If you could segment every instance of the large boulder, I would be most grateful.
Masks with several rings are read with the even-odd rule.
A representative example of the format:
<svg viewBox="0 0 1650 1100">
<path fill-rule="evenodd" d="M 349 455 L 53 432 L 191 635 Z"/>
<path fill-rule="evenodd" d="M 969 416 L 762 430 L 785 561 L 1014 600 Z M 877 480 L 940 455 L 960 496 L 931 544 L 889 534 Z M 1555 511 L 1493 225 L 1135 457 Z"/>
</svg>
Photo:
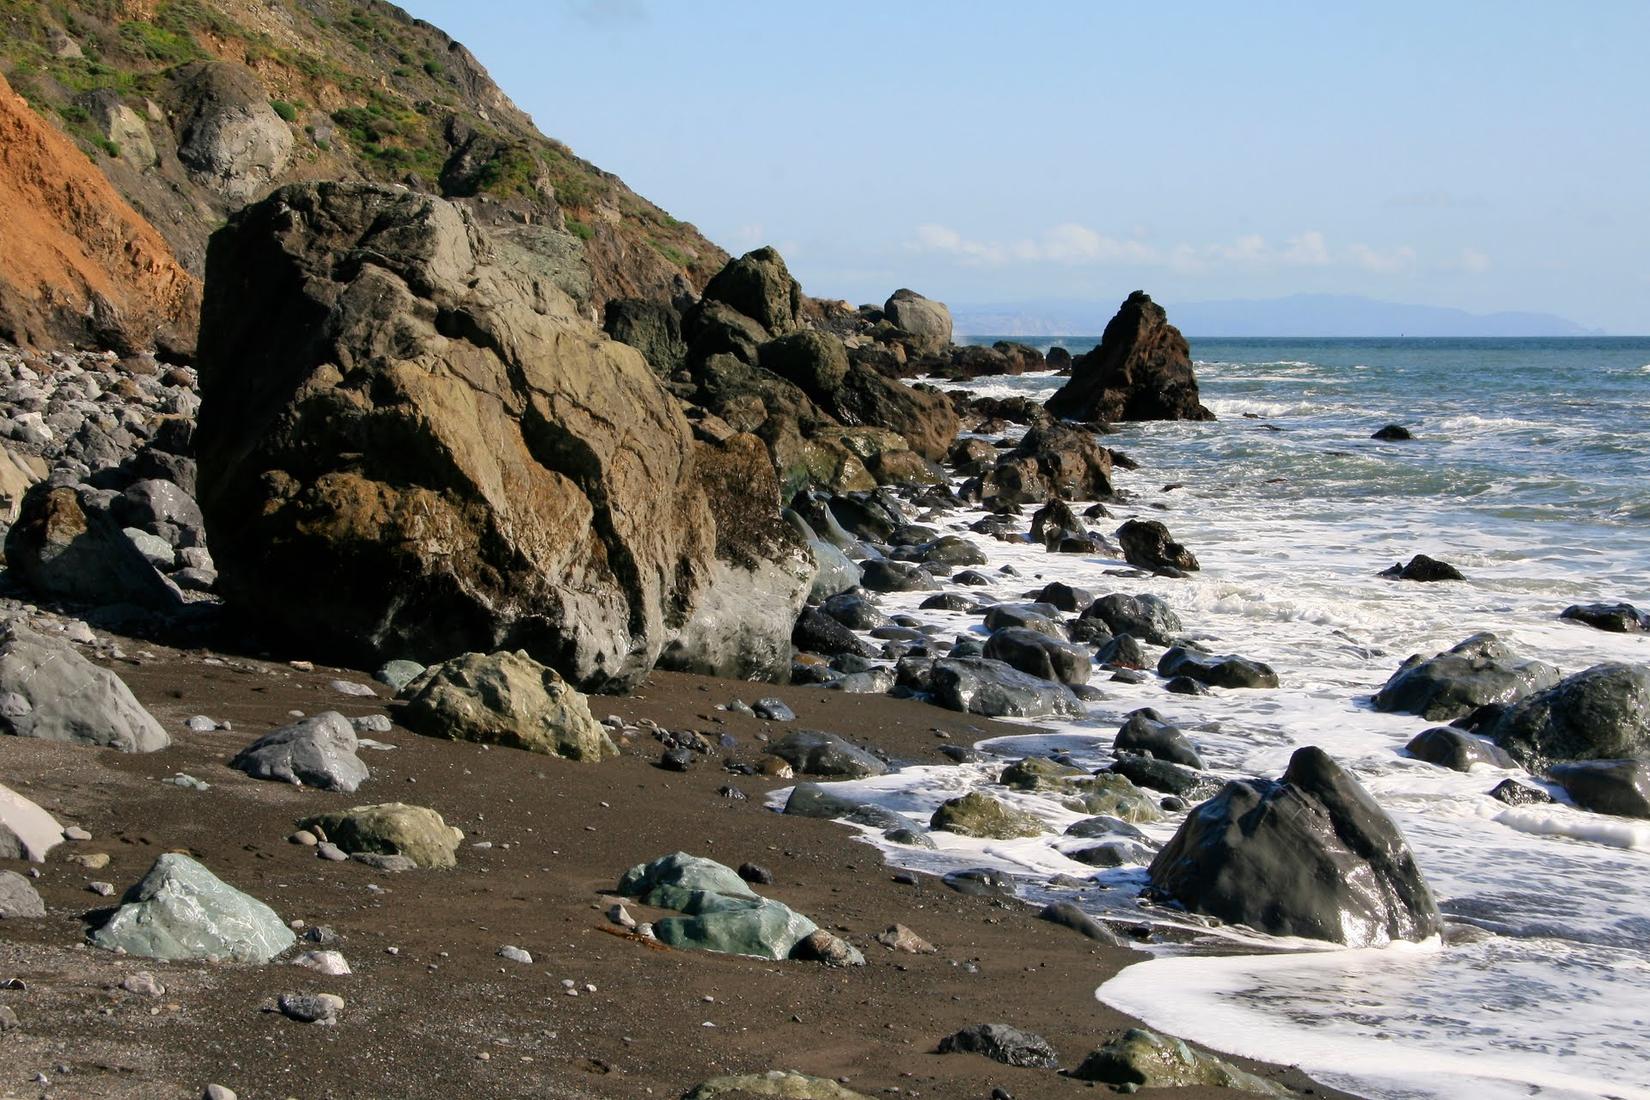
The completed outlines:
<svg viewBox="0 0 1650 1100">
<path fill-rule="evenodd" d="M 1587 760 L 1551 766 L 1549 770 L 1551 776 L 1580 807 L 1595 812 L 1650 820 L 1650 763 L 1642 760 Z"/>
<path fill-rule="evenodd" d="M 1165 677 L 1188 677 L 1205 685 L 1232 688 L 1275 688 L 1279 686 L 1279 680 L 1275 671 L 1265 663 L 1234 655 L 1216 656 L 1177 646 L 1165 651 L 1158 663 L 1158 673 Z"/>
<path fill-rule="evenodd" d="M 327 711 L 274 730 L 247 746 L 230 761 L 230 766 L 254 778 L 279 781 L 352 794 L 368 777 L 368 768 L 357 756 L 358 740 L 354 727 L 347 718 L 335 711 Z"/>
<path fill-rule="evenodd" d="M 755 321 L 770 333 L 781 334 L 800 327 L 802 312 L 802 296 L 800 286 L 790 275 L 783 259 L 774 247 L 765 246 L 731 261 L 708 282 L 703 293 L 704 301 L 723 303 Z"/>
<path fill-rule="evenodd" d="M 977 838 L 1012 839 L 1039 836 L 1044 830 L 1040 820 L 1029 812 L 1016 810 L 980 791 L 972 791 L 964 795 L 944 801 L 933 813 L 930 823 L 932 829 L 952 832 Z"/>
<path fill-rule="evenodd" d="M 1132 1092 L 1141 1089 L 1163 1090 L 1198 1087 L 1251 1092 L 1270 1097 L 1286 1098 L 1295 1094 L 1213 1056 L 1195 1051 L 1178 1039 L 1162 1036 L 1144 1029 L 1131 1028 L 1088 1055 L 1071 1073 L 1072 1078 L 1110 1085 L 1120 1091 Z"/>
<path fill-rule="evenodd" d="M 126 752 L 151 752 L 166 748 L 171 743 L 167 732 L 114 673 L 90 663 L 70 643 L 38 634 L 19 624 L 0 634 L 0 733 L 110 748 Z"/>
<path fill-rule="evenodd" d="M 1060 424 L 1032 426 L 1014 448 L 1000 456 L 994 468 L 982 479 L 981 493 L 984 500 L 1001 506 L 1042 502 L 1054 498 L 1069 500 L 1098 500 L 1113 496 L 1111 479 L 1112 461 L 1109 451 L 1098 444 L 1091 433 Z"/>
<path fill-rule="evenodd" d="M 834 778 L 861 778 L 885 774 L 888 769 L 885 763 L 872 754 L 834 733 L 806 729 L 792 731 L 768 745 L 768 752 L 791 764 L 799 774 Z"/>
<path fill-rule="evenodd" d="M 883 311 L 886 318 L 894 327 L 916 338 L 918 350 L 933 352 L 941 350 L 951 343 L 953 334 L 953 321 L 948 307 L 943 303 L 931 300 L 914 291 L 903 288 L 894 292 L 886 301 Z"/>
<path fill-rule="evenodd" d="M 244 204 L 266 192 L 292 159 L 294 137 L 290 129 L 271 106 L 269 94 L 253 71 L 237 62 L 196 62 L 178 75 L 175 85 L 185 111 L 181 121 L 177 155 L 193 179 L 234 204 Z"/>
<path fill-rule="evenodd" d="M 1633 759 L 1650 761 L 1650 666 L 1606 662 L 1592 667 L 1515 702 L 1483 731 L 1528 769 L 1536 770 L 1561 761 Z"/>
<path fill-rule="evenodd" d="M 161 959 L 225 959 L 240 963 L 265 964 L 295 943 L 297 937 L 268 905 L 225 884 L 196 860 L 175 852 L 160 856 L 143 879 L 122 895 L 121 904 L 110 919 L 90 936 L 94 945 L 135 955 Z"/>
<path fill-rule="evenodd" d="M 1113 754 L 1126 753 L 1137 754 L 1199 770 L 1205 765 L 1182 730 L 1165 722 L 1157 711 L 1149 707 L 1135 710 L 1127 715 L 1114 740 Z"/>
<path fill-rule="evenodd" d="M 1124 558 L 1129 564 L 1161 575 L 1180 576 L 1200 569 L 1199 562 L 1189 549 L 1174 539 L 1165 525 L 1159 521 L 1131 519 L 1125 522 L 1117 532 Z"/>
<path fill-rule="evenodd" d="M 984 644 L 983 657 L 1001 661 L 1020 671 L 1044 679 L 1071 685 L 1087 684 L 1092 671 L 1092 663 L 1086 649 L 1035 630 L 1018 627 L 1008 627 L 994 632 Z"/>
<path fill-rule="evenodd" d="M 399 803 L 386 803 L 359 807 L 308 817 L 298 822 L 299 827 L 316 832 L 348 854 L 404 855 L 422 868 L 448 869 L 456 866 L 456 850 L 464 835 L 459 829 L 447 825 L 439 813 L 428 808 Z"/>
<path fill-rule="evenodd" d="M 617 749 L 593 717 L 585 698 L 555 672 L 522 651 L 487 654 L 467 653 L 435 666 L 404 688 L 405 705 L 400 719 L 408 728 L 428 736 L 500 745 L 590 762 L 617 755 Z"/>
<path fill-rule="evenodd" d="M 429 196 L 360 182 L 291 184 L 236 215 L 211 240 L 201 330 L 200 498 L 225 600 L 271 632 L 303 640 L 306 649 L 375 664 L 388 655 L 435 661 L 463 651 L 523 648 L 585 689 L 627 689 L 692 625 L 715 647 L 706 668 L 730 665 L 727 647 L 759 641 L 758 665 L 784 644 L 811 574 L 803 545 L 763 497 L 768 485 L 750 485 L 745 506 L 719 523 L 710 506 L 691 427 L 637 351 L 601 337 L 557 286 L 555 263 L 512 238 L 483 232 L 464 208 Z M 776 636 L 754 638 L 720 606 L 716 616 L 695 616 L 728 583 L 740 587 L 730 605 L 790 608 Z M 675 664 L 695 668 L 700 641 L 676 646 Z M 739 551 L 737 562 L 718 556 L 719 547 Z"/>
<path fill-rule="evenodd" d="M 1450 720 L 1492 703 L 1508 703 L 1558 683 L 1560 671 L 1544 662 L 1520 658 L 1494 634 L 1485 632 L 1471 636 L 1450 649 L 1427 659 L 1418 654 L 1409 656 L 1372 699 L 1376 710 L 1414 714 L 1431 721 Z"/>
<path fill-rule="evenodd" d="M 1095 600 L 1082 613 L 1082 617 L 1097 619 L 1104 622 L 1109 632 L 1115 635 L 1129 634 L 1145 642 L 1157 645 L 1171 645 L 1184 630 L 1184 625 L 1165 600 L 1153 594 L 1138 594 L 1112 593 Z"/>
<path fill-rule="evenodd" d="M 655 937 L 668 946 L 759 957 L 778 961 L 789 957 L 800 941 L 818 930 L 816 923 L 781 903 L 755 894 L 734 870 L 712 860 L 679 852 L 631 868 L 622 877 L 617 891 L 622 895 L 637 897 L 646 905 L 679 911 L 684 916 L 664 918 L 653 923 Z"/>
<path fill-rule="evenodd" d="M 48 481 L 34 485 L 23 497 L 19 515 L 5 536 L 5 560 L 13 575 L 44 596 L 97 605 L 129 604 L 161 611 L 174 611 L 182 605 L 181 592 L 162 577 L 123 529 L 104 498 L 111 495 L 84 485 L 69 485 Z"/>
<path fill-rule="evenodd" d="M 1441 931 L 1442 920 L 1435 901 L 1397 827 L 1354 778 L 1317 747 L 1297 749 L 1280 781 L 1235 780 L 1194 810 L 1150 865 L 1148 895 L 1162 902 L 1276 935 L 1293 935 L 1359 947 L 1427 938 Z"/>
<path fill-rule="evenodd" d="M 0 784 L 0 859 L 27 860 L 42 863 L 46 855 L 63 841 L 62 826 L 42 807 L 5 786 Z"/>
<path fill-rule="evenodd" d="M 1213 416 L 1200 402 L 1187 342 L 1178 330 L 1168 323 L 1165 311 L 1140 290 L 1131 293 L 1104 331 L 1100 345 L 1074 360 L 1070 380 L 1045 403 L 1050 413 L 1065 419 L 1111 421 L 1150 420 L 1213 420 Z"/>
<path fill-rule="evenodd" d="M 960 658 L 935 660 L 930 674 L 931 696 L 934 702 L 948 709 L 994 717 L 1081 717 L 1087 712 L 1068 686 L 1019 671 L 1003 662 L 985 658 Z"/>
</svg>

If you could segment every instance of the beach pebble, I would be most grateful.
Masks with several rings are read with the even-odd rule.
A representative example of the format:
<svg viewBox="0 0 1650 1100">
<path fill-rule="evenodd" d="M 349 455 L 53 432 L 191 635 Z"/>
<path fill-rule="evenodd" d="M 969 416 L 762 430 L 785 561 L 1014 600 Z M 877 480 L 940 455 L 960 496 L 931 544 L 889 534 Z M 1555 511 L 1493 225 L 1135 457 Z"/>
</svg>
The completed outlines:
<svg viewBox="0 0 1650 1100">
<path fill-rule="evenodd" d="M 349 857 L 343 850 L 330 842 L 322 842 L 317 845 L 317 853 L 318 857 L 326 860 L 338 862 L 348 861 Z"/>
<path fill-rule="evenodd" d="M 289 1018 L 304 1023 L 329 1023 L 334 1021 L 344 1006 L 344 998 L 331 994 L 284 993 L 279 996 L 276 1003 L 278 1011 Z"/>
<path fill-rule="evenodd" d="M 202 1100 L 239 1100 L 236 1092 L 223 1085 L 214 1083 L 206 1086 L 202 1094 Z"/>
<path fill-rule="evenodd" d="M 317 846 L 319 841 L 316 835 L 307 829 L 303 829 L 295 832 L 288 837 L 289 842 L 300 846 L 313 847 Z"/>
<path fill-rule="evenodd" d="M 213 719 L 204 715 L 194 715 L 186 720 L 185 725 L 190 731 L 198 733 L 211 732 L 217 729 L 218 723 Z"/>
<path fill-rule="evenodd" d="M 621 927 L 632 930 L 636 929 L 637 923 L 622 904 L 616 903 L 608 908 L 605 915 L 610 922 Z"/>
<path fill-rule="evenodd" d="M 66 840 L 81 842 L 92 840 L 92 834 L 87 830 L 79 826 L 71 826 L 63 829 L 63 835 Z"/>
<path fill-rule="evenodd" d="M 753 704 L 751 709 L 758 718 L 775 721 L 793 721 L 796 717 L 795 713 L 782 701 L 773 697 L 764 697 Z"/>
<path fill-rule="evenodd" d="M 99 896 L 106 897 L 112 896 L 115 892 L 115 888 L 113 884 L 101 881 L 88 882 L 87 890 Z"/>
<path fill-rule="evenodd" d="M 896 923 L 882 932 L 877 934 L 875 938 L 878 943 L 892 950 L 913 954 L 933 954 L 938 950 L 931 944 L 905 925 Z"/>
<path fill-rule="evenodd" d="M 310 950 L 302 953 L 292 959 L 292 964 L 329 976 L 342 976 L 352 974 L 352 970 L 342 954 L 333 950 Z"/>
<path fill-rule="evenodd" d="M 511 945 L 506 945 L 499 948 L 495 954 L 499 957 L 514 962 L 526 965 L 532 964 L 533 960 L 531 954 L 525 950 Z"/>
<path fill-rule="evenodd" d="M 121 983 L 121 988 L 126 991 L 137 995 L 155 998 L 165 995 L 165 988 L 150 971 L 138 971 L 126 976 Z"/>
<path fill-rule="evenodd" d="M 77 865 L 89 870 L 97 870 L 106 867 L 110 861 L 110 856 L 106 853 L 96 852 L 94 853 L 78 853 L 67 857 L 66 862 Z"/>
<path fill-rule="evenodd" d="M 373 697 L 377 694 L 371 686 L 341 679 L 335 679 L 330 682 L 331 689 L 341 694 L 357 697 Z"/>
</svg>

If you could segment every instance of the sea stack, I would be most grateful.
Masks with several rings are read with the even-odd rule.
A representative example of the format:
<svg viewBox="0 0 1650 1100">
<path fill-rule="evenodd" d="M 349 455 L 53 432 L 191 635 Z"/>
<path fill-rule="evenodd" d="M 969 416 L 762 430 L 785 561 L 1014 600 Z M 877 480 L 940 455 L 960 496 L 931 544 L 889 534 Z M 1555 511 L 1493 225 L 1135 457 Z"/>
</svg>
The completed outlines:
<svg viewBox="0 0 1650 1100">
<path fill-rule="evenodd" d="M 1143 291 L 1132 292 L 1105 329 L 1100 345 L 1073 360 L 1070 380 L 1046 402 L 1045 407 L 1053 415 L 1072 420 L 1106 421 L 1159 420 L 1214 420 L 1213 414 L 1201 404 L 1186 339 L 1167 319 L 1166 312 Z"/>
</svg>

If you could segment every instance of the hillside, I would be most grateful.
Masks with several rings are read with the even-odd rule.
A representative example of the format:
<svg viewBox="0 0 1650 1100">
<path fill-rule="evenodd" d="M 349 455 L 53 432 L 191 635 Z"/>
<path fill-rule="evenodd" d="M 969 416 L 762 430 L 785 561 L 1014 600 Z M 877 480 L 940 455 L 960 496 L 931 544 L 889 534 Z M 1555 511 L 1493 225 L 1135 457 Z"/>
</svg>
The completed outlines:
<svg viewBox="0 0 1650 1100">
<path fill-rule="evenodd" d="M 663 297 L 702 286 L 728 257 L 698 233 L 536 129 L 460 43 L 389 3 L 330 0 L 0 0 L 0 72 L 36 111 L 70 137 L 133 207 L 158 229 L 187 271 L 201 275 L 206 239 L 231 211 L 282 183 L 310 179 L 368 179 L 469 200 L 483 220 L 514 226 L 537 247 L 570 261 L 564 287 L 592 314 L 616 295 Z"/>
</svg>

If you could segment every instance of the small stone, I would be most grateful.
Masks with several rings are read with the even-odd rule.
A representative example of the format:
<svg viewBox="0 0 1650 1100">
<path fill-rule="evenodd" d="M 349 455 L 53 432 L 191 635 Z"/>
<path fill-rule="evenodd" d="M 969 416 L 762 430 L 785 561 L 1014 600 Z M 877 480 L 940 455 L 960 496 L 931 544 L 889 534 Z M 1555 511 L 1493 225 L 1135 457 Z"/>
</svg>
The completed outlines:
<svg viewBox="0 0 1650 1100">
<path fill-rule="evenodd" d="M 763 885 L 771 885 L 774 881 L 773 872 L 758 864 L 747 862 L 740 865 L 737 871 L 739 877 L 748 883 Z"/>
<path fill-rule="evenodd" d="M 326 1023 L 334 1021 L 344 1005 L 343 998 L 330 994 L 284 993 L 277 999 L 277 1009 L 290 1019 L 305 1023 Z"/>
<path fill-rule="evenodd" d="M 351 718 L 350 722 L 357 733 L 364 733 L 385 734 L 391 732 L 394 724 L 387 714 L 370 714 Z"/>
<path fill-rule="evenodd" d="M 665 770 L 679 772 L 686 772 L 693 766 L 693 755 L 690 750 L 683 748 L 673 748 L 665 751 L 660 757 L 659 766 Z"/>
<path fill-rule="evenodd" d="M 356 697 L 376 697 L 376 692 L 370 685 L 339 679 L 331 680 L 329 685 L 331 689 L 341 694 Z"/>
<path fill-rule="evenodd" d="M 218 723 L 213 719 L 204 715 L 194 715 L 186 720 L 185 725 L 191 732 L 202 733 L 215 731 L 218 727 Z"/>
<path fill-rule="evenodd" d="M 111 883 L 100 881 L 95 881 L 88 883 L 87 889 L 91 892 L 102 897 L 107 897 L 112 896 L 115 892 L 115 886 Z"/>
<path fill-rule="evenodd" d="M 605 915 L 611 923 L 630 930 L 634 930 L 638 924 L 622 904 L 616 903 L 608 908 Z"/>
<path fill-rule="evenodd" d="M 121 988 L 126 991 L 141 996 L 156 998 L 164 995 L 165 988 L 150 971 L 138 971 L 126 976 L 121 983 Z"/>
<path fill-rule="evenodd" d="M 238 1100 L 237 1093 L 225 1086 L 216 1083 L 207 1085 L 202 1095 L 202 1100 Z"/>
<path fill-rule="evenodd" d="M 106 853 L 77 853 L 69 856 L 66 861 L 80 866 L 88 870 L 97 870 L 106 867 L 110 862 L 110 856 Z"/>
<path fill-rule="evenodd" d="M 317 845 L 317 853 L 318 857 L 329 861 L 340 862 L 348 861 L 349 857 L 347 853 L 331 842 L 322 842 Z"/>
<path fill-rule="evenodd" d="M 817 961 L 832 967 L 865 966 L 864 955 L 846 940 L 822 929 L 817 929 L 797 942 L 791 952 L 791 958 L 806 961 Z"/>
<path fill-rule="evenodd" d="M 499 957 L 514 962 L 526 965 L 531 965 L 533 961 L 531 954 L 525 950 L 511 945 L 507 945 L 499 948 L 495 954 Z"/>
<path fill-rule="evenodd" d="M 318 837 L 312 832 L 306 829 L 297 831 L 289 836 L 289 842 L 300 846 L 313 847 L 317 846 L 319 842 Z"/>
<path fill-rule="evenodd" d="M 730 784 L 722 786 L 718 791 L 718 795 L 723 798 L 732 801 L 741 801 L 749 799 L 746 793 L 739 788 Z"/>
<path fill-rule="evenodd" d="M 325 945 L 335 944 L 342 942 L 343 937 L 328 925 L 317 925 L 304 930 L 303 939 L 307 942 Z"/>
<path fill-rule="evenodd" d="M 399 873 L 416 870 L 418 866 L 417 862 L 407 855 L 372 852 L 356 852 L 351 854 L 351 858 L 355 861 L 385 872 Z"/>
<path fill-rule="evenodd" d="M 8 1006 L 0 1006 L 0 1033 L 20 1027 L 20 1021 L 14 1010 Z"/>
<path fill-rule="evenodd" d="M 305 672 L 313 672 L 315 667 L 313 663 L 307 660 L 293 660 L 288 662 L 289 666 L 296 671 Z"/>
<path fill-rule="evenodd" d="M 71 826 L 63 830 L 63 835 L 66 840 L 80 842 L 90 841 L 93 835 L 87 830 L 79 826 Z"/>
<path fill-rule="evenodd" d="M 304 952 L 292 959 L 292 964 L 332 977 L 349 975 L 353 973 L 349 965 L 341 953 L 333 950 L 312 950 Z"/>
<path fill-rule="evenodd" d="M 889 949 L 912 954 L 933 954 L 938 951 L 934 946 L 906 926 L 897 923 L 875 936 L 876 941 Z"/>
<path fill-rule="evenodd" d="M 795 713 L 780 699 L 772 697 L 765 697 L 757 701 L 751 708 L 754 714 L 759 718 L 774 721 L 793 721 L 796 717 Z"/>
</svg>

